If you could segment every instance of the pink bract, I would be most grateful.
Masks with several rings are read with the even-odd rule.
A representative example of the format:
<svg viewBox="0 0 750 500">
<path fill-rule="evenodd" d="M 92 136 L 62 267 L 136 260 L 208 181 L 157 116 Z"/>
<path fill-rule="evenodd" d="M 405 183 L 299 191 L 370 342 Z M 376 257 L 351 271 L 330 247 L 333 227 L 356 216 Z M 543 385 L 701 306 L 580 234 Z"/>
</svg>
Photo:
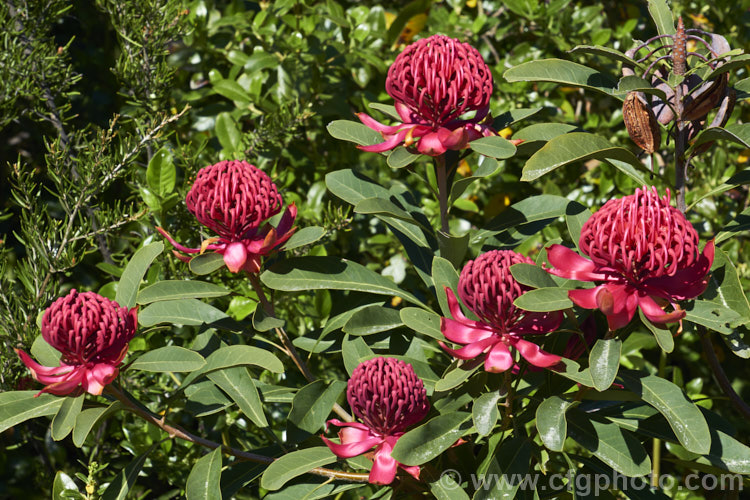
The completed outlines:
<svg viewBox="0 0 750 500">
<path fill-rule="evenodd" d="M 339 432 L 340 443 L 335 443 L 325 437 L 321 438 L 334 454 L 342 458 L 349 458 L 363 454 L 376 447 L 372 454 L 373 464 L 369 478 L 371 484 L 390 484 L 395 478 L 398 466 L 417 479 L 421 469 L 417 466 L 406 466 L 396 461 L 391 455 L 392 449 L 408 427 L 422 420 L 430 409 L 423 383 L 416 375 L 410 364 L 391 358 L 378 357 L 362 363 L 353 372 L 347 387 L 347 399 L 354 415 L 360 419 L 362 423 L 340 421 L 336 419 L 329 420 L 327 425 L 331 424 L 341 428 Z"/>
<path fill-rule="evenodd" d="M 180 251 L 188 254 L 201 253 L 207 250 L 212 250 L 222 255 L 229 270 L 234 273 L 244 270 L 250 273 L 258 273 L 260 269 L 260 260 L 289 239 L 296 230 L 293 225 L 297 212 L 295 204 L 288 206 L 276 228 L 264 223 L 282 210 L 282 198 L 269 176 L 256 167 L 244 161 L 224 161 L 205 167 L 198 172 L 196 179 L 186 197 L 187 209 L 204 225 L 219 235 L 204 241 L 200 248 L 187 248 L 179 244 L 162 228 L 155 228 Z M 188 263 L 190 258 L 175 251 L 175 256 Z"/>
<path fill-rule="evenodd" d="M 442 35 L 434 35 L 409 45 L 397 58 L 389 69 L 386 82 L 386 90 L 395 102 L 395 108 L 403 123 L 392 126 L 383 125 L 364 113 L 359 113 L 358 117 L 364 124 L 382 134 L 385 142 L 370 146 L 359 146 L 363 150 L 373 152 L 384 152 L 403 144 L 408 147 L 415 143 L 418 152 L 432 156 L 443 154 L 447 150 L 465 149 L 470 141 L 496 133 L 486 124 L 493 85 L 491 72 L 477 50 L 467 44 Z M 475 112 L 471 118 L 462 117 L 466 112 Z"/>
<path fill-rule="evenodd" d="M 561 311 L 545 312 L 529 312 L 518 308 L 513 304 L 514 300 L 530 289 L 515 280 L 510 271 L 511 266 L 518 263 L 534 264 L 529 258 L 510 250 L 494 250 L 480 255 L 476 260 L 468 262 L 461 272 L 459 279 L 458 292 L 461 299 L 467 307 L 479 317 L 481 321 L 472 321 L 465 316 L 452 290 L 445 288 L 449 306 L 453 319 L 441 318 L 441 332 L 449 341 L 465 346 L 459 349 L 451 349 L 441 342 L 441 346 L 449 353 L 459 359 L 469 360 L 485 354 L 485 370 L 489 372 L 504 372 L 517 364 L 510 347 L 532 365 L 537 367 L 548 368 L 560 362 L 561 357 L 543 351 L 538 345 L 522 338 L 527 335 L 548 333 L 557 329 L 562 321 Z"/>
<path fill-rule="evenodd" d="M 714 255 L 714 242 L 710 240 L 700 253 L 698 234 L 680 211 L 670 205 L 670 192 L 660 198 L 656 188 L 643 187 L 634 194 L 609 201 L 584 224 L 579 242 L 581 253 L 590 256 L 591 261 L 561 245 L 552 245 L 548 250 L 548 259 L 553 268 L 548 272 L 565 278 L 598 283 L 594 288 L 569 291 L 569 298 L 580 307 L 600 310 L 606 315 L 610 330 L 622 328 L 630 322 L 639 307 L 647 319 L 657 325 L 680 321 L 686 314 L 676 301 L 696 298 L 705 290 Z M 671 304 L 672 310 L 668 312 L 663 308 Z"/>
<path fill-rule="evenodd" d="M 78 293 L 74 288 L 69 294 L 56 300 L 43 314 L 41 329 L 43 340 L 62 353 L 59 367 L 46 367 L 39 364 L 23 351 L 16 350 L 22 361 L 31 371 L 33 377 L 46 386 L 37 395 L 46 392 L 58 395 L 66 395 L 78 392 L 78 387 L 93 395 L 100 395 L 104 387 L 114 380 L 137 327 L 137 315 L 135 307 L 129 310 L 108 299 L 93 292 Z"/>
</svg>

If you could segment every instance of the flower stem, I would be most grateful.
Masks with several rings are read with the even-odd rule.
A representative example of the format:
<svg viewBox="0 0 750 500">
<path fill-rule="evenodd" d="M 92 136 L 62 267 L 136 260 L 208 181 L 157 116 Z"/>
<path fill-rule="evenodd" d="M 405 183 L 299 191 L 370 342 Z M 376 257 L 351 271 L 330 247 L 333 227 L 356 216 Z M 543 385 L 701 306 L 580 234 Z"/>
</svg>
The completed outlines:
<svg viewBox="0 0 750 500">
<path fill-rule="evenodd" d="M 661 440 L 657 438 L 654 438 L 652 444 L 652 487 L 658 487 L 659 485 L 661 450 Z M 660 358 L 658 370 L 658 374 L 660 378 L 664 378 L 666 367 L 666 352 L 662 350 L 660 353 Z"/>
<path fill-rule="evenodd" d="M 435 164 L 438 192 L 438 198 L 440 210 L 441 229 L 447 236 L 450 233 L 448 221 L 448 195 L 447 176 L 445 155 L 443 154 L 435 157 Z"/>
<path fill-rule="evenodd" d="M 301 357 L 283 327 L 275 328 L 277 335 L 281 341 L 286 353 L 292 360 L 309 383 L 318 380 L 312 373 L 306 363 Z M 271 317 L 276 317 L 273 305 L 267 298 L 260 282 L 259 276 L 255 273 L 248 273 L 250 283 L 257 295 L 261 305 L 266 314 Z M 353 417 L 337 403 L 334 403 L 333 410 L 340 418 L 347 422 L 353 422 Z"/>
<path fill-rule="evenodd" d="M 264 456 L 230 447 L 195 435 L 177 426 L 173 426 L 165 422 L 165 417 L 158 418 L 135 402 L 127 395 L 113 384 L 109 384 L 104 390 L 123 404 L 127 410 L 137 415 L 146 421 L 166 432 L 172 439 L 178 438 L 212 449 L 221 448 L 223 453 L 240 459 L 263 464 L 270 464 L 274 462 L 274 458 Z M 316 475 L 353 482 L 368 482 L 370 474 L 345 472 L 317 467 L 307 472 Z"/>
</svg>

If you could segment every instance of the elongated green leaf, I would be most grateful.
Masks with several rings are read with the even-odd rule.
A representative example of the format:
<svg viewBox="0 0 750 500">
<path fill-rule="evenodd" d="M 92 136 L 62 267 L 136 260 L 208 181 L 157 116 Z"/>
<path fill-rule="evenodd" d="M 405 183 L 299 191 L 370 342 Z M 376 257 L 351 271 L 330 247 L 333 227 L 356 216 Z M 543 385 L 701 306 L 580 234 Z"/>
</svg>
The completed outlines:
<svg viewBox="0 0 750 500">
<path fill-rule="evenodd" d="M 625 162 L 634 166 L 642 167 L 641 163 L 635 155 L 625 148 L 613 146 L 607 138 L 592 134 L 581 132 L 572 132 L 554 138 L 546 144 L 529 159 L 523 169 L 522 181 L 529 181 L 534 180 L 555 169 L 574 162 L 582 162 L 593 158 L 601 160 L 613 159 Z"/>
<path fill-rule="evenodd" d="M 354 205 L 363 200 L 369 198 L 379 198 L 388 199 L 390 195 L 389 191 L 362 174 L 349 169 L 344 169 L 326 174 L 326 187 L 335 195 L 350 204 Z"/>
<path fill-rule="evenodd" d="M 509 207 L 499 215 L 491 220 L 487 225 L 474 236 L 472 243 L 480 242 L 488 237 L 525 223 L 557 218 L 566 215 L 567 208 L 572 201 L 560 196 L 550 195 L 540 195 L 529 197 Z"/>
<path fill-rule="evenodd" d="M 523 436 L 517 436 L 504 440 L 490 463 L 484 478 L 482 478 L 473 499 L 475 500 L 513 499 L 517 497 L 517 493 L 524 479 L 529 476 L 532 447 L 529 439 Z"/>
<path fill-rule="evenodd" d="M 84 398 L 84 393 L 76 397 L 65 397 L 58 411 L 52 421 L 51 430 L 51 436 L 55 441 L 59 441 L 65 438 L 73 430 L 76 420 L 82 409 Z"/>
<path fill-rule="evenodd" d="M 568 290 L 556 287 L 549 287 L 528 291 L 519 297 L 514 302 L 515 306 L 528 311 L 536 311 L 541 312 L 562 310 L 572 307 L 573 303 L 568 297 Z"/>
<path fill-rule="evenodd" d="M 651 461 L 642 444 L 630 433 L 620 428 L 615 423 L 603 423 L 590 419 L 583 413 L 571 408 L 567 413 L 568 429 L 568 434 L 576 441 L 613 469 L 628 477 L 642 476 L 649 473 L 651 468 Z"/>
<path fill-rule="evenodd" d="M 294 397 L 291 410 L 287 419 L 301 429 L 311 433 L 315 433 L 322 429 L 333 407 L 341 393 L 346 389 L 347 384 L 342 381 L 334 381 L 330 384 L 320 379 L 307 385 L 298 391 Z"/>
<path fill-rule="evenodd" d="M 343 327 L 342 330 L 351 335 L 368 335 L 394 329 L 403 325 L 399 310 L 398 310 L 377 305 L 373 305 L 356 311 Z"/>
<path fill-rule="evenodd" d="M 554 368 L 554 371 L 567 378 L 588 387 L 594 387 L 593 380 L 589 368 L 581 369 L 579 364 L 572 360 L 563 357 L 559 366 Z"/>
<path fill-rule="evenodd" d="M 578 45 L 569 51 L 570 54 L 586 54 L 595 55 L 621 62 L 633 67 L 643 66 L 634 60 L 618 50 L 603 46 Z M 641 68 L 645 70 L 646 66 Z"/>
<path fill-rule="evenodd" d="M 498 403 L 500 396 L 499 390 L 482 394 L 476 399 L 472 407 L 472 415 L 474 426 L 479 434 L 484 436 L 489 435 L 497 422 L 499 416 Z"/>
<path fill-rule="evenodd" d="M 230 291 L 218 285 L 211 283 L 197 281 L 183 280 L 163 280 L 155 283 L 142 289 L 138 294 L 137 299 L 137 304 L 148 304 L 154 302 L 166 300 L 172 300 L 188 298 L 205 298 L 225 296 L 230 293 Z"/>
<path fill-rule="evenodd" d="M 736 123 L 723 128 L 719 127 L 712 127 L 705 129 L 700 132 L 686 154 L 688 154 L 701 145 L 705 143 L 717 140 L 725 140 L 737 143 L 746 148 L 750 148 L 750 124 L 744 123 Z"/>
<path fill-rule="evenodd" d="M 187 479 L 186 486 L 186 496 L 187 500 L 222 500 L 222 495 L 220 487 L 222 460 L 221 448 L 217 448 L 196 461 Z"/>
<path fill-rule="evenodd" d="M 718 245 L 727 239 L 731 238 L 736 233 L 750 229 L 750 208 L 747 208 L 739 214 L 728 224 L 717 235 L 714 239 L 716 245 Z"/>
<path fill-rule="evenodd" d="M 397 169 L 405 167 L 409 165 L 421 157 L 423 155 L 412 153 L 403 146 L 399 146 L 388 155 L 387 163 L 391 168 L 395 168 Z"/>
<path fill-rule="evenodd" d="M 185 325 L 199 325 L 212 323 L 229 317 L 226 314 L 218 309 L 197 299 L 180 299 L 178 300 L 168 300 L 155 302 L 148 305 L 139 313 L 138 318 L 139 323 L 143 326 L 152 326 L 159 323 L 169 323 Z"/>
<path fill-rule="evenodd" d="M 618 83 L 611 76 L 574 62 L 558 59 L 545 59 L 526 62 L 505 71 L 503 75 L 508 82 L 531 81 L 546 81 L 558 83 L 562 85 L 572 85 L 602 92 L 610 96 Z"/>
<path fill-rule="evenodd" d="M 469 500 L 470 498 L 460 485 L 455 481 L 460 480 L 460 475 L 457 470 L 450 469 L 442 472 L 439 479 L 429 483 L 430 491 L 437 500 Z"/>
<path fill-rule="evenodd" d="M 125 269 L 118 284 L 115 300 L 120 306 L 130 309 L 136 305 L 136 299 L 140 283 L 149 267 L 153 261 L 164 249 L 164 244 L 160 242 L 155 242 L 141 248 L 133 255 Z"/>
<path fill-rule="evenodd" d="M 667 328 L 662 328 L 650 322 L 639 308 L 638 312 L 642 322 L 653 334 L 658 344 L 663 351 L 669 353 L 674 349 L 674 340 L 671 331 Z"/>
<path fill-rule="evenodd" d="M 160 444 L 156 442 L 146 452 L 138 456 L 123 469 L 120 472 L 110 484 L 101 496 L 101 500 L 125 500 L 131 487 L 135 484 L 137 477 L 141 470 L 149 454 Z"/>
<path fill-rule="evenodd" d="M 405 326 L 415 331 L 424 334 L 434 339 L 441 340 L 445 339 L 440 330 L 441 317 L 433 312 L 414 307 L 407 307 L 400 310 L 400 317 Z"/>
<path fill-rule="evenodd" d="M 435 292 L 442 311 L 445 316 L 450 316 L 450 310 L 448 306 L 446 291 L 446 287 L 453 289 L 455 292 L 458 282 L 459 274 L 453 266 L 448 260 L 441 257 L 437 257 L 433 259 L 432 268 L 432 276 Z"/>
<path fill-rule="evenodd" d="M 78 487 L 73 479 L 62 471 L 57 471 L 53 482 L 52 499 L 66 498 L 62 496 L 65 490 L 72 490 L 80 493 Z"/>
<path fill-rule="evenodd" d="M 469 147 L 474 151 L 483 155 L 497 159 L 506 159 L 512 157 L 516 151 L 515 145 L 503 137 L 497 136 L 491 136 L 489 137 L 483 137 L 470 142 Z"/>
<path fill-rule="evenodd" d="M 553 288 L 558 286 L 552 278 L 549 273 L 540 267 L 533 264 L 519 263 L 511 266 L 510 270 L 515 280 L 522 284 L 536 288 Z"/>
<path fill-rule="evenodd" d="M 689 400 L 678 386 L 657 376 L 644 374 L 640 372 L 627 370 L 621 371 L 619 375 L 625 388 L 635 393 L 655 408 L 666 418 L 680 442 L 687 450 L 700 454 L 705 454 L 709 451 L 711 442 L 709 428 L 703 415 L 696 405 Z"/>
<path fill-rule="evenodd" d="M 416 223 L 413 217 L 407 212 L 388 199 L 378 198 L 367 198 L 357 203 L 354 208 L 355 213 L 358 213 L 372 215 L 378 214 L 391 216 L 411 223 Z"/>
<path fill-rule="evenodd" d="M 452 185 L 449 200 L 451 204 L 461 197 L 461 196 L 470 185 L 479 179 L 490 176 L 497 172 L 501 165 L 493 158 L 485 156 L 481 156 L 478 163 L 478 167 L 472 171 L 471 175 L 464 178 L 460 178 L 455 180 Z"/>
<path fill-rule="evenodd" d="M 648 9 L 660 35 L 673 35 L 676 31 L 672 14 L 666 1 L 667 0 L 648 0 Z"/>
<path fill-rule="evenodd" d="M 567 436 L 567 428 L 566 411 L 570 408 L 573 403 L 558 396 L 551 396 L 544 400 L 538 407 L 536 413 L 536 426 L 542 441 L 547 448 L 553 451 L 562 451 L 565 440 Z"/>
<path fill-rule="evenodd" d="M 205 364 L 205 359 L 197 352 L 178 346 L 166 346 L 149 351 L 142 355 L 130 365 L 130 369 L 153 372 L 188 372 L 202 368 Z"/>
<path fill-rule="evenodd" d="M 261 400 L 253 380 L 249 375 L 245 367 L 234 367 L 208 373 L 208 378 L 224 391 L 231 399 L 237 403 L 241 411 L 259 427 L 267 427 L 268 423 L 265 415 L 263 411 Z"/>
<path fill-rule="evenodd" d="M 320 467 L 334 462 L 338 459 L 330 450 L 327 446 L 322 446 L 295 451 L 287 454 L 274 461 L 266 470 L 261 478 L 261 487 L 273 491 L 280 489 L 285 484 L 292 479 L 301 475 L 317 467 Z"/>
<path fill-rule="evenodd" d="M 383 142 L 383 138 L 379 133 L 363 124 L 347 120 L 336 120 L 328 124 L 327 129 L 330 135 L 337 139 L 353 142 L 360 145 L 371 145 Z"/>
<path fill-rule="evenodd" d="M 325 228 L 317 226 L 310 226 L 301 229 L 295 232 L 281 249 L 286 250 L 290 250 L 302 247 L 317 242 L 327 234 Z"/>
<path fill-rule="evenodd" d="M 436 457 L 451 446 L 465 433 L 469 426 L 464 424 L 472 415 L 465 412 L 454 412 L 435 417 L 420 426 L 409 431 L 400 438 L 392 452 L 393 458 L 406 465 L 421 465 Z"/>
<path fill-rule="evenodd" d="M 340 290 L 352 290 L 370 293 L 400 297 L 409 302 L 424 307 L 421 301 L 412 294 L 401 289 L 390 279 L 374 272 L 357 263 L 334 257 L 300 257 L 285 260 L 274 265 L 261 275 L 262 282 L 271 289 L 285 291 L 306 291 L 319 289 Z"/>
<path fill-rule="evenodd" d="M 76 419 L 72 434 L 73 442 L 79 449 L 84 443 L 86 438 L 96 424 L 109 414 L 123 408 L 122 402 L 116 401 L 107 406 L 86 409 L 79 413 Z"/>
<path fill-rule="evenodd" d="M 537 141 L 542 141 L 546 142 L 554 138 L 578 129 L 578 127 L 569 124 L 555 123 L 537 123 L 528 126 L 520 130 L 513 135 L 513 139 L 523 140 L 527 143 Z"/>
<path fill-rule="evenodd" d="M 45 341 L 41 334 L 35 338 L 30 350 L 32 355 L 42 366 L 59 366 L 62 354 Z"/>
<path fill-rule="evenodd" d="M 729 335 L 734 332 L 732 325 L 737 325 L 746 321 L 738 312 L 727 308 L 717 303 L 701 300 L 695 300 L 686 307 L 686 320 L 702 325 L 709 329 L 717 331 L 723 334 Z"/>
<path fill-rule="evenodd" d="M 198 255 L 192 258 L 189 263 L 189 267 L 192 272 L 197 275 L 203 275 L 208 274 L 224 266 L 225 264 L 223 256 L 217 253 L 206 253 L 204 254 Z"/>
<path fill-rule="evenodd" d="M 482 363 L 476 362 L 459 364 L 456 360 L 445 372 L 435 386 L 435 391 L 440 392 L 445 392 L 458 386 L 466 380 L 482 366 Z"/>
<path fill-rule="evenodd" d="M 493 123 L 492 127 L 496 130 L 501 130 L 514 124 L 519 121 L 526 119 L 540 112 L 545 108 L 541 107 L 537 107 L 535 108 L 525 108 L 511 109 L 500 114 L 494 117 Z"/>
<path fill-rule="evenodd" d="M 348 341 L 349 337 L 347 334 L 342 343 L 342 355 L 345 367 L 350 376 L 354 370 L 361 362 L 374 356 L 373 352 L 360 336 Z"/>
<path fill-rule="evenodd" d="M 173 163 L 171 152 L 166 148 L 161 148 L 154 154 L 149 162 L 146 173 L 147 184 L 152 191 L 161 197 L 165 197 L 174 191 L 176 179 L 176 170 Z"/>
<path fill-rule="evenodd" d="M 251 98 L 250 97 L 240 84 L 233 80 L 227 79 L 223 79 L 213 83 L 213 88 L 215 92 L 233 101 L 240 102 L 250 102 Z"/>
<path fill-rule="evenodd" d="M 614 94 L 623 99 L 631 92 L 641 92 L 657 96 L 662 100 L 666 100 L 666 94 L 663 90 L 654 87 L 646 80 L 640 77 L 633 75 L 621 77 L 618 83 L 618 87 Z"/>
<path fill-rule="evenodd" d="M 744 318 L 750 320 L 750 303 L 744 293 L 737 269 L 722 249 L 716 248 L 709 284 L 702 297 L 735 312 Z"/>
<path fill-rule="evenodd" d="M 720 430 L 712 429 L 711 449 L 706 458 L 714 465 L 738 474 L 750 474 L 750 448 Z"/>
<path fill-rule="evenodd" d="M 16 391 L 0 393 L 0 432 L 3 432 L 9 428 L 32 418 L 44 416 L 55 415 L 58 411 L 64 400 L 63 398 L 44 393 L 39 395 L 39 398 L 34 396 L 39 392 L 35 390 L 33 391 Z"/>
<path fill-rule="evenodd" d="M 707 192 L 699 196 L 689 205 L 687 210 L 690 211 L 701 201 L 707 198 L 724 193 L 741 185 L 750 184 L 750 167 L 733 175 L 717 187 L 711 189 Z"/>
<path fill-rule="evenodd" d="M 592 348 L 589 357 L 589 368 L 595 388 L 599 391 L 603 391 L 609 388 L 613 383 L 618 371 L 621 352 L 622 350 L 622 342 L 618 339 L 599 339 Z"/>
<path fill-rule="evenodd" d="M 579 246 L 581 230 L 586 221 L 591 217 L 592 213 L 590 210 L 581 205 L 571 203 L 568 208 L 566 215 L 566 224 L 572 240 L 578 249 L 580 250 Z"/>
<path fill-rule="evenodd" d="M 383 113 L 389 117 L 399 122 L 403 119 L 399 116 L 395 106 L 379 103 L 370 103 L 369 106 L 371 108 L 379 111 Z"/>
</svg>

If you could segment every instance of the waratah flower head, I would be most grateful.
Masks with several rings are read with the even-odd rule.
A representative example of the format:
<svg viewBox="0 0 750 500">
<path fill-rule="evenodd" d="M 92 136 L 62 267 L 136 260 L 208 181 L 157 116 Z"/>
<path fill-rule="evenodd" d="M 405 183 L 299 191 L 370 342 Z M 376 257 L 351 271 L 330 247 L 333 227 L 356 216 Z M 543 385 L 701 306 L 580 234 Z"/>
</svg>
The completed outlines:
<svg viewBox="0 0 750 500">
<path fill-rule="evenodd" d="M 84 391 L 97 396 L 118 374 L 120 365 L 127 352 L 130 341 L 136 332 L 137 324 L 136 309 L 126 309 L 115 302 L 92 292 L 79 293 L 74 288 L 69 294 L 56 300 L 45 312 L 42 318 L 41 330 L 43 339 L 50 345 L 62 353 L 60 365 L 56 367 L 41 366 L 23 351 L 16 350 L 24 363 L 31 371 L 34 378 L 47 386 L 39 393 L 46 392 L 58 395 L 72 394 L 80 385 Z"/>
<path fill-rule="evenodd" d="M 651 323 L 660 324 L 679 321 L 686 314 L 675 301 L 695 298 L 704 291 L 714 254 L 713 240 L 709 242 L 700 254 L 698 234 L 682 213 L 670 205 L 670 192 L 660 198 L 656 189 L 644 187 L 632 195 L 609 201 L 586 222 L 582 228 L 579 245 L 581 252 L 592 259 L 587 260 L 566 247 L 554 245 L 548 249 L 549 262 L 555 267 L 550 272 L 559 276 L 578 280 L 601 282 L 598 287 L 582 290 L 572 290 L 568 293 L 572 301 L 584 308 L 599 308 L 606 314 L 611 329 L 620 328 L 628 324 L 639 306 Z M 668 303 L 673 306 L 673 311 L 667 313 L 663 308 Z"/>
<path fill-rule="evenodd" d="M 396 461 L 391 455 L 392 449 L 408 427 L 422 420 L 430 409 L 423 383 L 416 375 L 410 364 L 391 358 L 380 357 L 363 362 L 354 371 L 347 385 L 347 399 L 353 412 L 363 423 L 343 422 L 336 419 L 327 422 L 341 428 L 339 432 L 340 443 L 335 443 L 323 437 L 325 444 L 339 457 L 350 458 L 367 452 L 375 446 L 375 451 L 369 454 L 374 461 L 368 481 L 375 484 L 391 484 L 399 466 L 418 480 L 420 471 L 419 466 L 406 466 Z"/>
<path fill-rule="evenodd" d="M 516 307 L 512 302 L 531 288 L 517 282 L 509 270 L 512 265 L 520 263 L 534 264 L 529 258 L 510 250 L 494 250 L 480 255 L 477 259 L 466 264 L 459 277 L 458 292 L 461 299 L 467 307 L 479 317 L 481 321 L 472 321 L 465 317 L 452 291 L 446 287 L 447 298 L 453 319 L 442 318 L 441 331 L 449 341 L 466 346 L 459 349 L 451 349 L 440 343 L 447 352 L 460 359 L 474 359 L 485 352 L 485 370 L 492 372 L 504 372 L 516 363 L 509 347 L 519 352 L 521 356 L 534 366 L 547 368 L 559 363 L 560 357 L 542 351 L 538 345 L 522 338 L 526 335 L 547 333 L 556 330 L 562 321 L 562 315 L 559 311 L 547 312 L 529 312 Z"/>
<path fill-rule="evenodd" d="M 395 108 L 404 123 L 392 126 L 383 125 L 364 113 L 357 114 L 361 122 L 384 135 L 385 143 L 361 147 L 364 151 L 383 152 L 402 144 L 410 146 L 416 142 L 417 151 L 432 156 L 443 154 L 447 149 L 456 150 L 466 148 L 469 141 L 496 133 L 483 122 L 488 115 L 493 83 L 491 72 L 477 50 L 470 45 L 442 35 L 434 35 L 411 44 L 398 56 L 388 72 L 385 91 L 395 100 Z"/>
<path fill-rule="evenodd" d="M 224 256 L 224 261 L 231 272 L 245 271 L 255 273 L 260 271 L 260 258 L 285 242 L 294 232 L 293 223 L 297 212 L 294 204 L 288 207 L 275 229 L 264 223 L 282 210 L 282 198 L 269 176 L 258 168 L 244 161 L 223 161 L 200 170 L 193 185 L 186 197 L 187 208 L 203 225 L 217 233 L 219 237 L 206 240 L 198 249 L 190 249 L 178 244 L 161 228 L 156 228 L 177 248 L 184 253 L 198 253 L 207 250 L 213 250 Z M 177 253 L 178 257 L 186 261 L 190 259 Z"/>
</svg>

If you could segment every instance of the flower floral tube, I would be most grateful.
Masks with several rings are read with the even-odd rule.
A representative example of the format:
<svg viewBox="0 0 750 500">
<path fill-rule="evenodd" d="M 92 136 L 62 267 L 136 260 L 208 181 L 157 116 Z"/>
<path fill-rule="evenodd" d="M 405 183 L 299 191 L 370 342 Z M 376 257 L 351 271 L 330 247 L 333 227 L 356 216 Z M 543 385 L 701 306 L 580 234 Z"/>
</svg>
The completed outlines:
<svg viewBox="0 0 750 500">
<path fill-rule="evenodd" d="M 518 283 L 510 272 L 510 266 L 519 263 L 534 264 L 529 258 L 510 250 L 494 250 L 480 255 L 476 260 L 468 262 L 462 270 L 459 278 L 458 293 L 464 304 L 481 319 L 474 322 L 465 316 L 452 290 L 445 287 L 452 318 L 441 318 L 441 331 L 448 341 L 465 346 L 458 349 L 451 349 L 441 342 L 441 346 L 451 355 L 460 359 L 469 360 L 484 355 L 485 370 L 489 372 L 504 372 L 517 364 L 511 348 L 532 365 L 541 368 L 548 368 L 560 363 L 561 357 L 545 352 L 536 344 L 523 338 L 529 335 L 548 333 L 557 329 L 563 320 L 561 311 L 545 312 L 530 312 L 517 308 L 513 301 L 531 288 Z"/>
<path fill-rule="evenodd" d="M 569 291 L 569 298 L 580 307 L 601 310 L 607 317 L 609 328 L 614 330 L 627 326 L 639 307 L 649 321 L 657 325 L 680 321 L 687 314 L 676 302 L 695 298 L 705 291 L 714 255 L 714 243 L 711 239 L 700 253 L 698 234 L 680 211 L 670 205 L 670 192 L 660 198 L 656 188 L 643 187 L 634 194 L 618 199 L 610 200 L 583 225 L 579 245 L 580 249 L 590 260 L 561 245 L 553 245 L 548 248 L 548 259 L 553 268 L 548 271 L 558 276 L 575 280 L 596 282 L 596 287 Z M 670 312 L 664 309 L 671 305 Z"/>
<path fill-rule="evenodd" d="M 336 443 L 322 436 L 323 441 L 339 458 L 349 458 L 366 453 L 374 447 L 374 452 L 367 455 L 374 460 L 369 477 L 370 484 L 390 484 L 395 478 L 399 466 L 418 480 L 421 467 L 400 465 L 391 455 L 392 449 L 408 427 L 422 420 L 430 409 L 423 383 L 416 375 L 410 364 L 391 358 L 378 357 L 361 363 L 353 372 L 347 386 L 347 399 L 352 411 L 362 422 L 345 422 L 335 419 L 328 420 L 327 425 L 334 425 L 341 428 L 339 432 L 340 443 Z"/>
<path fill-rule="evenodd" d="M 234 273 L 243 270 L 250 273 L 259 273 L 261 257 L 266 256 L 289 239 L 296 230 L 293 225 L 297 212 L 295 204 L 288 206 L 276 228 L 264 223 L 282 210 L 282 198 L 269 176 L 256 167 L 244 161 L 223 161 L 216 164 L 205 167 L 198 172 L 196 179 L 186 197 L 187 208 L 196 217 L 200 223 L 219 235 L 202 242 L 200 248 L 187 248 L 176 242 L 164 229 L 157 227 L 158 231 L 180 251 L 189 254 L 200 253 L 211 250 L 222 255 L 229 270 Z M 188 263 L 190 258 L 175 251 L 175 256 Z"/>
<path fill-rule="evenodd" d="M 24 351 L 16 350 L 22 361 L 31 371 L 33 378 L 46 386 L 37 395 L 46 392 L 58 395 L 77 394 L 79 388 L 93 395 L 100 395 L 104 387 L 113 381 L 119 372 L 119 368 L 137 328 L 136 308 L 127 309 L 108 299 L 93 292 L 78 293 L 74 288 L 69 294 L 56 300 L 45 312 L 42 318 L 41 334 L 46 342 L 62 353 L 60 365 L 55 367 L 41 366 Z"/>
<path fill-rule="evenodd" d="M 403 123 L 391 126 L 383 125 L 365 113 L 358 113 L 358 118 L 367 126 L 383 135 L 385 141 L 379 144 L 359 147 L 363 150 L 373 152 L 385 152 L 403 144 L 408 147 L 414 144 L 419 152 L 431 156 L 441 155 L 448 150 L 458 150 L 466 148 L 469 142 L 478 138 L 497 134 L 486 123 L 489 119 L 489 104 L 493 88 L 493 82 L 491 72 L 477 50 L 469 45 L 443 35 L 434 35 L 411 44 L 398 56 L 388 72 L 386 82 L 386 92 L 395 100 L 395 108 Z M 471 112 L 475 114 L 468 118 L 462 115 Z"/>
</svg>

